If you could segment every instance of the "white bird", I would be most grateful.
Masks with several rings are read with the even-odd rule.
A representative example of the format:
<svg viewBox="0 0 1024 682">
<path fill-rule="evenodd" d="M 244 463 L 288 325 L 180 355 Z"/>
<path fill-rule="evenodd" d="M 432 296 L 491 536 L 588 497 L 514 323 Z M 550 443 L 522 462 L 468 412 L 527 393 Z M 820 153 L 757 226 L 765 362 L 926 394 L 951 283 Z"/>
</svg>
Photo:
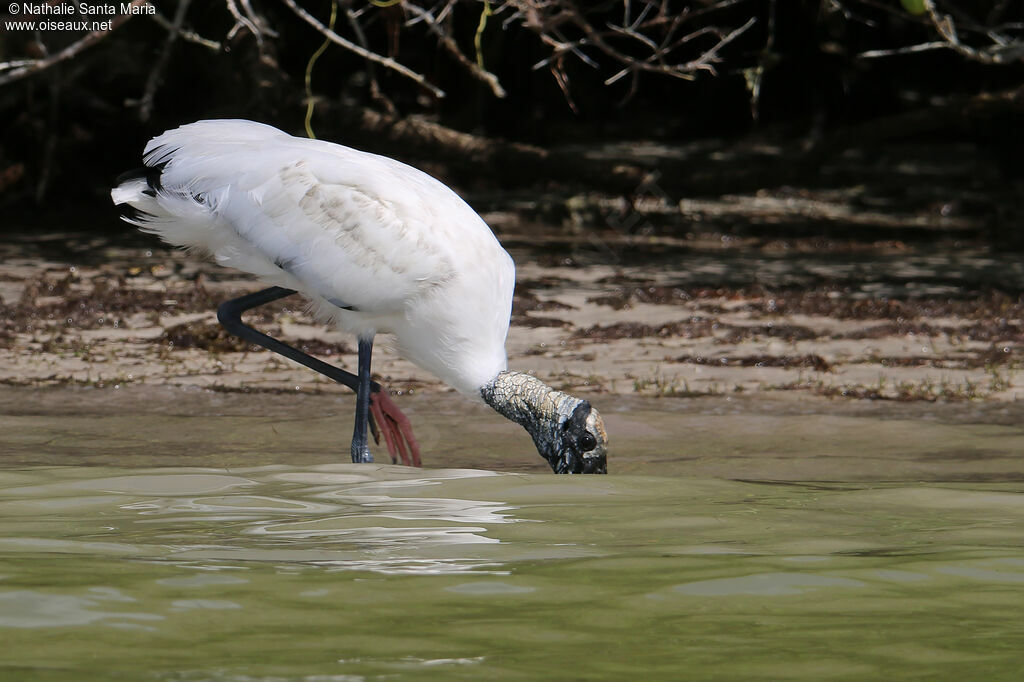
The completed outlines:
<svg viewBox="0 0 1024 682">
<path fill-rule="evenodd" d="M 392 334 L 398 353 L 466 395 L 483 400 L 500 414 L 524 426 L 555 473 L 605 473 L 607 437 L 600 414 L 586 401 L 555 390 L 529 374 L 508 371 L 505 347 L 515 279 L 514 263 L 483 220 L 455 192 L 431 176 L 392 159 L 321 141 L 290 136 L 272 127 L 245 120 L 205 120 L 165 132 L 146 144 L 143 169 L 122 176 L 110 194 L 126 220 L 172 244 L 212 255 L 218 263 L 250 273 L 274 287 L 221 305 L 218 316 L 228 329 L 326 373 L 357 390 L 357 404 L 351 454 L 355 462 L 372 461 L 366 436 L 370 413 L 384 433 L 393 458 L 416 446 L 404 416 L 370 377 L 371 346 L 376 333 Z M 359 376 L 325 365 L 240 323 L 241 311 L 297 291 L 310 301 L 315 316 L 357 336 Z"/>
</svg>

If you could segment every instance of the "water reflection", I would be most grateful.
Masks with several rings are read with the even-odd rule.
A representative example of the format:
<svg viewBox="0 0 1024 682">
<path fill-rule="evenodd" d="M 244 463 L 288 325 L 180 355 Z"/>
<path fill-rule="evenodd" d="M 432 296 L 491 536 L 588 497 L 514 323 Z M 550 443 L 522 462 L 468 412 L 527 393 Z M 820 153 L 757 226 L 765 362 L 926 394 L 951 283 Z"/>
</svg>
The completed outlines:
<svg viewBox="0 0 1024 682">
<path fill-rule="evenodd" d="M 275 466 L 232 470 L 56 467 L 0 472 L 0 531 L 0 623 L 9 657 L 22 670 L 61 664 L 134 679 L 382 679 L 390 675 L 429 679 L 545 679 L 551 671 L 570 671 L 582 679 L 629 679 L 637 651 L 647 652 L 655 678 L 676 679 L 681 669 L 700 679 L 910 678 L 938 665 L 944 674 L 994 679 L 1017 657 L 1017 615 L 1024 606 L 1024 554 L 1018 538 L 1024 519 L 1024 487 L 1017 484 L 771 484 L 622 475 L 598 479 L 345 465 L 301 467 Z"/>
<path fill-rule="evenodd" d="M 110 475 L 80 480 L 81 471 L 50 469 L 38 476 L 50 482 L 26 485 L 24 472 L 17 474 L 17 485 L 4 488 L 0 505 L 13 514 L 52 516 L 91 508 L 93 514 L 120 519 L 109 535 L 144 537 L 145 543 L 131 544 L 36 537 L 0 537 L 0 548 L 10 551 L 75 552 L 159 557 L 165 560 L 196 562 L 278 561 L 386 573 L 462 573 L 493 568 L 494 562 L 460 556 L 458 546 L 499 543 L 499 539 L 488 535 L 489 526 L 514 522 L 512 506 L 495 501 L 422 495 L 446 482 L 493 477 L 493 473 L 457 470 L 439 471 L 426 478 L 423 473 L 388 467 L 374 469 L 372 474 L 349 473 L 344 465 L 285 471 L 279 466 L 258 468 L 230 474 L 174 470 L 136 475 Z M 81 490 L 102 491 L 106 496 L 79 497 Z"/>
<path fill-rule="evenodd" d="M 0 592 L 0 627 L 21 628 L 34 628 L 76 626 L 109 620 L 108 625 L 140 627 L 143 622 L 164 620 L 164 616 L 158 614 L 122 612 L 104 610 L 107 601 L 124 602 L 135 602 L 133 598 L 123 595 L 111 588 L 92 588 L 86 591 L 86 596 L 48 594 L 32 590 L 15 590 Z"/>
<path fill-rule="evenodd" d="M 682 594 L 698 596 L 752 595 L 768 596 L 800 594 L 822 588 L 837 588 L 866 587 L 866 583 L 845 578 L 812 574 L 794 573 L 764 573 L 738 577 L 693 582 L 677 586 L 674 591 Z"/>
</svg>

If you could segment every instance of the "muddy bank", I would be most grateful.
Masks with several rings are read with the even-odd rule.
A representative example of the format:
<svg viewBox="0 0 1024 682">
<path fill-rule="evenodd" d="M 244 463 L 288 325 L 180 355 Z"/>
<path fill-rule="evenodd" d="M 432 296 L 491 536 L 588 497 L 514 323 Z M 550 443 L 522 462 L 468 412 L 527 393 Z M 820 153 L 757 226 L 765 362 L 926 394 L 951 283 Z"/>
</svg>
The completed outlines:
<svg viewBox="0 0 1024 682">
<path fill-rule="evenodd" d="M 599 400 L 612 441 L 610 473 L 774 481 L 947 481 L 1002 482 L 1024 480 L 1024 465 L 1016 455 L 1024 446 L 1024 403 L 973 402 L 945 403 L 822 400 L 804 392 L 667 399 L 606 394 Z M 199 466 L 220 470 L 264 465 L 325 464 L 347 461 L 353 402 L 348 395 L 220 392 L 191 388 L 134 384 L 118 388 L 52 387 L 33 389 L 30 401 L 23 388 L 0 386 L 0 444 L 7 466 L 76 465 L 151 467 Z M 415 424 L 427 467 L 547 473 L 550 467 L 539 457 L 527 433 L 483 406 L 425 391 L 400 397 L 403 408 Z M 383 448 L 375 448 L 378 462 L 388 461 Z"/>
<path fill-rule="evenodd" d="M 705 240 L 654 242 L 643 264 L 586 262 L 589 243 L 583 240 L 527 249 L 515 234 L 505 234 L 520 267 L 509 343 L 510 367 L 532 371 L 556 387 L 577 392 L 671 397 L 796 392 L 829 400 L 941 401 L 1016 401 L 1021 393 L 1016 378 L 1024 335 L 1024 271 L 1014 256 L 971 245 L 905 244 L 897 252 L 889 242 L 852 253 L 826 249 L 779 254 L 774 246 L 731 248 Z M 346 391 L 297 365 L 225 334 L 215 322 L 216 303 L 258 287 L 249 278 L 164 248 L 68 234 L 60 237 L 61 254 L 28 239 L 5 245 L 0 280 L 0 382 L 12 386 L 84 385 L 105 388 L 135 384 L 193 386 L 220 391 Z M 353 340 L 312 320 L 298 299 L 268 305 L 250 317 L 256 327 L 351 371 L 355 364 Z M 399 392 L 449 390 L 436 379 L 389 352 L 385 336 L 374 364 L 380 380 Z M 67 249 L 78 239 L 90 239 L 91 248 Z M 642 250 L 634 239 L 622 249 Z"/>
<path fill-rule="evenodd" d="M 992 243 L 993 215 L 1014 206 L 1011 189 L 993 181 L 993 170 L 972 149 L 919 145 L 888 148 L 877 156 L 851 152 L 823 169 L 817 185 L 703 199 L 670 199 L 653 180 L 630 197 L 542 192 L 469 197 L 519 264 L 508 347 L 511 368 L 532 371 L 555 387 L 579 393 L 673 397 L 795 394 L 822 401 L 1016 402 L 1024 336 L 1024 258 Z M 118 222 L 109 208 L 89 231 L 25 231 L 14 225 L 0 246 L 0 383 L 16 387 L 170 385 L 221 391 L 345 392 L 329 380 L 224 333 L 215 321 L 217 303 L 259 287 L 251 278 L 172 250 Z M 353 340 L 312 320 L 299 299 L 284 299 L 249 314 L 258 328 L 351 371 L 355 366 Z M 446 392 L 448 387 L 388 351 L 386 337 L 379 337 L 374 366 L 379 380 L 398 392 Z M 608 152 L 628 157 L 644 147 L 627 144 Z"/>
</svg>

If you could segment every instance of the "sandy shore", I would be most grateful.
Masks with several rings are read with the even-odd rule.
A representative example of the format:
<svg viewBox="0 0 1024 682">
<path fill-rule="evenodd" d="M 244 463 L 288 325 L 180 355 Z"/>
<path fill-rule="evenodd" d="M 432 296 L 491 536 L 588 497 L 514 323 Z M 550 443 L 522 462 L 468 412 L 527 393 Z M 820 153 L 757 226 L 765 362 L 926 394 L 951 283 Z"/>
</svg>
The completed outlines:
<svg viewBox="0 0 1024 682">
<path fill-rule="evenodd" d="M 1024 275 L 1014 259 L 966 245 L 891 240 L 737 239 L 710 231 L 676 239 L 607 233 L 602 236 L 542 238 L 499 214 L 487 216 L 519 263 L 513 322 L 508 341 L 510 367 L 531 371 L 558 388 L 584 394 L 603 393 L 666 397 L 794 392 L 821 400 L 1014 401 L 1020 396 L 1018 343 L 1024 334 L 1024 304 L 1005 291 L 1019 290 Z M 225 335 L 215 321 L 217 302 L 259 287 L 248 277 L 146 241 L 54 234 L 5 243 L 0 271 L 0 382 L 13 386 L 89 385 L 104 388 L 134 384 L 196 386 L 219 391 L 345 391 L 302 367 Z M 277 303 L 252 317 L 256 326 L 350 371 L 355 363 L 353 339 L 314 322 L 298 300 Z M 449 391 L 433 377 L 391 353 L 383 337 L 374 363 L 378 378 L 399 393 Z"/>
</svg>

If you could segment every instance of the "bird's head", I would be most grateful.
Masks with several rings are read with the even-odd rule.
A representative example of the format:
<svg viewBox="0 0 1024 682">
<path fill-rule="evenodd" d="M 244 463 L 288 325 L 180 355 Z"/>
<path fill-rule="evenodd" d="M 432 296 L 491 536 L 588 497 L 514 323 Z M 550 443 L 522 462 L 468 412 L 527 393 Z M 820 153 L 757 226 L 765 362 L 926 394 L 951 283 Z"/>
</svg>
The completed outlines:
<svg viewBox="0 0 1024 682">
<path fill-rule="evenodd" d="M 535 377 L 520 372 L 502 371 L 490 382 L 481 388 L 481 395 L 489 405 L 509 419 L 522 425 L 532 437 L 539 453 L 550 465 L 555 473 L 607 473 L 607 435 L 601 415 L 588 402 L 551 388 Z"/>
<path fill-rule="evenodd" d="M 585 400 L 581 400 L 573 410 L 569 417 L 556 426 L 553 433 L 540 438 L 532 433 L 539 452 L 549 463 L 555 473 L 607 473 L 607 436 L 601 415 Z"/>
</svg>

